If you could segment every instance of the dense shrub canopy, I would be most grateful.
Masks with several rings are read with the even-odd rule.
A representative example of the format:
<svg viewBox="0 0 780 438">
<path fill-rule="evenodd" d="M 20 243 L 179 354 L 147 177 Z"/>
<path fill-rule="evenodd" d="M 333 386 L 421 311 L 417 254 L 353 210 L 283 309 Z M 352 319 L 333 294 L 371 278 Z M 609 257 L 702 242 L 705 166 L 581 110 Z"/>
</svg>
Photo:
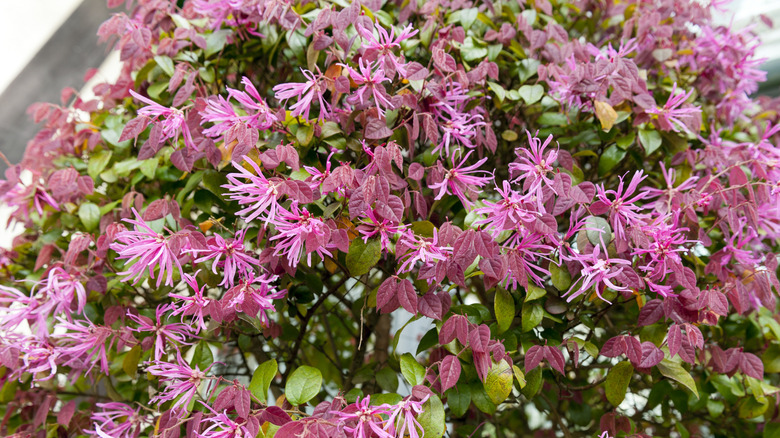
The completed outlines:
<svg viewBox="0 0 780 438">
<path fill-rule="evenodd" d="M 97 33 L 119 51 L 123 69 L 117 81 L 95 86 L 89 100 L 69 88 L 62 93 L 62 105 L 34 104 L 29 112 L 42 126 L 21 163 L 8 169 L 0 195 L 25 230 L 0 257 L 0 398 L 2 435 L 48 437 L 290 437 L 593 436 L 779 436 L 780 320 L 777 313 L 780 189 L 778 101 L 749 98 L 763 78 L 752 28 L 737 30 L 712 23 L 723 1 L 663 0 L 511 0 L 507 1 L 415 0 L 108 0 L 111 7 L 127 6 L 103 24 Z M 403 333 L 423 327 L 414 346 L 398 345 Z"/>
</svg>

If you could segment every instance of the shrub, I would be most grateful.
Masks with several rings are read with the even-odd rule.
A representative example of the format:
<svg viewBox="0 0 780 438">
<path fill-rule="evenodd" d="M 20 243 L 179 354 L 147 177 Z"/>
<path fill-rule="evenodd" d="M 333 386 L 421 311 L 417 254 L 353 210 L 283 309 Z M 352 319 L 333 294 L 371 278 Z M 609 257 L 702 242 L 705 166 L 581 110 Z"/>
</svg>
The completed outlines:
<svg viewBox="0 0 780 438">
<path fill-rule="evenodd" d="M 0 399 L 5 411 L 0 430 L 10 436 L 316 437 L 565 436 L 776 436 L 780 333 L 776 297 L 780 202 L 777 100 L 749 98 L 765 75 L 754 55 L 758 43 L 751 29 L 737 30 L 713 24 L 713 6 L 691 0 L 623 1 L 447 1 L 127 0 L 129 12 L 114 14 L 97 33 L 119 51 L 123 68 L 117 81 L 94 86 L 94 99 L 64 90 L 61 105 L 35 104 L 29 111 L 44 127 L 28 145 L 23 163 L 8 168 L 0 193 L 24 231 L 2 255 L 0 298 Z M 423 330 L 411 347 L 399 341 L 412 322 Z"/>
</svg>

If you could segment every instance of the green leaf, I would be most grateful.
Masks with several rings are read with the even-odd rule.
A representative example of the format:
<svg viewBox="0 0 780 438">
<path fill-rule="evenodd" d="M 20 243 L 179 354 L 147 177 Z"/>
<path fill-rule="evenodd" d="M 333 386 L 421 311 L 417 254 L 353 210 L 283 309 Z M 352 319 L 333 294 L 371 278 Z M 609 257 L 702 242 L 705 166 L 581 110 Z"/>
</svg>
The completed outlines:
<svg viewBox="0 0 780 438">
<path fill-rule="evenodd" d="M 741 400 L 738 406 L 738 415 L 740 418 L 747 419 L 755 418 L 763 414 L 767 409 L 769 405 L 767 397 L 761 397 L 761 400 L 751 396 Z"/>
<path fill-rule="evenodd" d="M 390 392 L 395 392 L 398 388 L 398 380 L 397 373 L 390 368 L 389 366 L 385 366 L 376 373 L 376 380 L 379 386 L 384 390 Z M 373 395 L 372 398 L 373 401 Z"/>
<path fill-rule="evenodd" d="M 487 83 L 491 91 L 495 94 L 497 98 L 499 103 L 503 102 L 505 100 L 506 96 L 506 90 L 500 85 L 494 82 L 488 81 L 487 82 Z"/>
<path fill-rule="evenodd" d="M 544 311 L 541 305 L 536 302 L 527 302 L 523 304 L 521 315 L 522 321 L 521 323 L 522 327 L 522 332 L 529 332 L 540 324 L 544 316 Z"/>
<path fill-rule="evenodd" d="M 224 185 L 229 183 L 226 176 L 219 172 L 212 170 L 207 170 L 203 173 L 202 180 L 203 186 L 212 193 L 216 195 L 221 197 L 226 190 L 220 186 Z"/>
<path fill-rule="evenodd" d="M 18 387 L 19 381 L 15 379 L 8 379 L 3 385 L 0 391 L 0 403 L 7 403 L 15 399 L 16 392 Z"/>
<path fill-rule="evenodd" d="M 140 169 L 143 175 L 147 177 L 148 179 L 153 180 L 155 179 L 155 175 L 159 162 L 158 158 L 149 158 L 151 159 L 143 160 Z"/>
<path fill-rule="evenodd" d="M 154 56 L 154 59 L 157 64 L 163 71 L 166 75 L 170 77 L 174 75 L 175 70 L 174 66 L 173 61 L 170 57 L 162 55 Z"/>
<path fill-rule="evenodd" d="M 285 394 L 287 399 L 292 405 L 297 406 L 304 404 L 316 396 L 320 391 L 322 383 L 322 376 L 320 371 L 316 368 L 309 366 L 301 366 L 290 375 L 285 386 Z"/>
<path fill-rule="evenodd" d="M 89 202 L 86 202 L 81 204 L 79 208 L 78 215 L 82 223 L 87 230 L 87 231 L 91 231 L 95 229 L 99 223 L 101 216 L 99 207 L 93 203 Z"/>
<path fill-rule="evenodd" d="M 197 365 L 200 370 L 204 370 L 213 363 L 213 354 L 209 346 L 205 341 L 201 341 L 196 345 L 191 362 L 193 366 Z"/>
<path fill-rule="evenodd" d="M 571 276 L 566 266 L 562 263 L 560 267 L 556 264 L 551 262 L 549 265 L 553 286 L 560 291 L 566 291 L 571 285 Z"/>
<path fill-rule="evenodd" d="M 381 245 L 378 239 L 370 239 L 365 244 L 361 238 L 355 238 L 350 244 L 348 253 L 346 257 L 346 264 L 351 276 L 359 276 L 368 273 L 373 266 L 379 261 L 381 254 Z"/>
<path fill-rule="evenodd" d="M 271 359 L 264 362 L 255 369 L 249 387 L 250 392 L 258 399 L 262 401 L 266 400 L 270 385 L 277 373 L 278 369 L 278 365 L 276 359 Z"/>
<path fill-rule="evenodd" d="M 141 167 L 142 162 L 134 158 L 130 158 L 125 160 L 115 163 L 113 167 L 114 172 L 120 177 L 124 177 L 129 176 L 131 172 Z"/>
<path fill-rule="evenodd" d="M 400 364 L 401 372 L 405 379 L 413 386 L 423 384 L 425 380 L 425 368 L 420 364 L 418 362 L 411 353 L 404 353 L 400 359 Z"/>
<path fill-rule="evenodd" d="M 497 405 L 504 401 L 511 393 L 512 389 L 513 373 L 509 365 L 504 359 L 500 362 L 492 365 L 486 377 L 484 384 L 485 391 L 492 402 Z"/>
<path fill-rule="evenodd" d="M 461 417 L 466 413 L 471 403 L 471 392 L 468 385 L 458 385 L 455 387 L 451 388 L 446 391 L 445 395 L 447 399 L 447 402 L 451 415 L 456 418 Z"/>
<path fill-rule="evenodd" d="M 683 368 L 681 364 L 664 358 L 657 366 L 660 372 L 665 376 L 676 381 L 684 386 L 694 394 L 698 400 L 699 396 L 695 381 L 689 372 Z"/>
<path fill-rule="evenodd" d="M 538 83 L 534 85 L 525 85 L 521 86 L 518 90 L 519 95 L 525 102 L 528 105 L 534 104 L 540 100 L 544 94 L 544 87 Z"/>
<path fill-rule="evenodd" d="M 464 42 L 460 49 L 463 60 L 468 62 L 482 59 L 486 57 L 488 53 L 487 48 L 483 45 L 477 42 L 471 37 L 466 37 Z"/>
<path fill-rule="evenodd" d="M 616 140 L 616 143 L 620 148 L 625 150 L 629 148 L 636 138 L 636 132 L 630 131 L 628 134 L 621 137 Z"/>
<path fill-rule="evenodd" d="M 110 151 L 102 150 L 91 155 L 88 163 L 87 170 L 89 176 L 95 179 L 100 175 L 109 163 L 112 156 L 112 152 Z"/>
<path fill-rule="evenodd" d="M 718 418 L 722 414 L 725 409 L 725 406 L 723 402 L 719 400 L 715 400 L 709 399 L 711 400 L 707 400 L 707 409 L 710 415 L 714 418 Z"/>
<path fill-rule="evenodd" d="M 773 343 L 769 347 L 761 356 L 762 361 L 764 365 L 764 371 L 767 373 L 780 373 L 780 346 Z"/>
<path fill-rule="evenodd" d="M 519 386 L 521 389 L 525 387 L 527 383 L 526 380 L 525 375 L 521 369 L 516 365 L 513 365 L 512 368 L 515 379 L 518 381 Z"/>
<path fill-rule="evenodd" d="M 595 245 L 599 245 L 602 241 L 606 244 L 612 241 L 612 230 L 608 221 L 602 217 L 596 216 L 588 216 L 585 222 L 586 235 L 591 244 Z"/>
<path fill-rule="evenodd" d="M 411 224 L 411 230 L 416 234 L 425 237 L 433 237 L 435 228 L 434 224 L 429 221 L 425 220 L 426 221 L 416 221 Z"/>
<path fill-rule="evenodd" d="M 638 134 L 640 143 L 643 147 L 647 155 L 651 155 L 655 151 L 661 146 L 662 140 L 661 136 L 658 132 L 654 130 L 640 129 Z"/>
<path fill-rule="evenodd" d="M 204 55 L 208 57 L 222 50 L 227 42 L 227 36 L 233 32 L 226 29 L 221 29 L 213 32 L 205 36 L 206 41 L 207 45 Z"/>
<path fill-rule="evenodd" d="M 532 284 L 529 284 L 526 290 L 526 296 L 523 302 L 528 302 L 544 297 L 547 293 L 545 289 Z"/>
<path fill-rule="evenodd" d="M 509 142 L 513 142 L 517 140 L 518 139 L 518 135 L 515 131 L 508 129 L 506 130 L 505 130 L 501 133 L 501 137 L 505 140 Z"/>
<path fill-rule="evenodd" d="M 604 176 L 617 166 L 626 156 L 626 151 L 613 144 L 604 151 L 600 157 L 598 165 L 598 172 L 599 176 Z"/>
<path fill-rule="evenodd" d="M 478 8 L 470 8 L 468 9 L 462 9 L 458 12 L 460 12 L 460 22 L 465 30 L 468 31 L 473 24 L 476 20 L 478 15 Z"/>
<path fill-rule="evenodd" d="M 621 404 L 625 397 L 634 369 L 632 365 L 626 360 L 615 365 L 609 372 L 606 379 L 605 386 L 606 396 L 609 402 L 616 407 Z"/>
<path fill-rule="evenodd" d="M 764 428 L 762 438 L 780 438 L 780 423 L 772 423 L 768 422 L 764 424 Z"/>
<path fill-rule="evenodd" d="M 565 126 L 568 124 L 568 120 L 565 114 L 552 112 L 546 112 L 541 114 L 537 121 L 540 125 L 553 126 Z"/>
<path fill-rule="evenodd" d="M 526 384 L 524 388 L 521 389 L 521 393 L 528 399 L 531 399 L 538 393 L 542 386 L 543 381 L 542 376 L 542 367 L 536 367 L 525 375 Z"/>
<path fill-rule="evenodd" d="M 136 345 L 124 356 L 122 367 L 126 374 L 132 378 L 135 379 L 137 372 L 138 364 L 142 353 L 142 349 L 140 345 Z"/>
<path fill-rule="evenodd" d="M 498 334 L 502 333 L 509 329 L 515 316 L 515 305 L 514 300 L 510 293 L 501 286 L 497 287 L 494 302 L 494 311 L 496 316 L 498 328 Z"/>
<path fill-rule="evenodd" d="M 415 355 L 419 354 L 438 344 L 438 332 L 435 327 L 431 329 L 420 339 Z"/>
<path fill-rule="evenodd" d="M 519 79 L 521 83 L 527 80 L 531 77 L 537 74 L 540 61 L 533 59 L 522 59 L 518 64 L 518 69 Z"/>
<path fill-rule="evenodd" d="M 443 436 L 445 431 L 445 411 L 441 400 L 436 394 L 432 394 L 423 406 L 423 411 L 417 418 L 424 432 L 424 438 L 439 438 Z"/>
<path fill-rule="evenodd" d="M 495 413 L 496 409 L 496 405 L 492 402 L 485 391 L 481 382 L 475 381 L 470 384 L 471 399 L 475 406 L 481 411 L 487 414 L 491 414 Z"/>
</svg>

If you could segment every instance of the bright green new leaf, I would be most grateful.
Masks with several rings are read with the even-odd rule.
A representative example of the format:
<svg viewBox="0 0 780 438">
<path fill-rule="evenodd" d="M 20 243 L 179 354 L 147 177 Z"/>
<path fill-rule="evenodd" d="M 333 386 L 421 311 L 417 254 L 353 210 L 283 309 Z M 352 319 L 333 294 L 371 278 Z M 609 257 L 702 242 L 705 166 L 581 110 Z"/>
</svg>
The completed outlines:
<svg viewBox="0 0 780 438">
<path fill-rule="evenodd" d="M 278 369 L 278 365 L 276 359 L 271 359 L 264 362 L 255 369 L 249 387 L 250 392 L 258 399 L 262 401 L 266 400 L 270 385 L 277 373 Z"/>
<path fill-rule="evenodd" d="M 285 386 L 285 394 L 287 399 L 292 405 L 297 406 L 304 404 L 316 396 L 320 391 L 323 379 L 320 371 L 316 368 L 309 366 L 301 366 L 290 375 Z"/>
<path fill-rule="evenodd" d="M 425 380 L 425 368 L 415 359 L 413 355 L 409 353 L 404 353 L 400 359 L 400 364 L 401 372 L 405 379 L 413 386 L 423 384 Z"/>
<path fill-rule="evenodd" d="M 532 284 L 529 284 L 526 290 L 526 295 L 524 301 L 525 302 L 536 300 L 545 296 L 547 292 L 545 289 Z"/>
<path fill-rule="evenodd" d="M 524 101 L 528 105 L 534 104 L 540 100 L 544 94 L 544 86 L 537 84 L 533 85 L 524 85 L 519 88 L 518 92 L 520 96 Z"/>
<path fill-rule="evenodd" d="M 662 140 L 661 136 L 658 132 L 654 130 L 640 129 L 638 134 L 640 143 L 645 150 L 646 155 L 651 155 L 655 151 L 661 146 Z"/>
<path fill-rule="evenodd" d="M 92 231 L 96 228 L 100 221 L 101 216 L 99 207 L 93 203 L 89 202 L 86 202 L 81 204 L 78 211 L 78 215 L 82 223 L 87 231 Z"/>
<path fill-rule="evenodd" d="M 681 364 L 664 358 L 657 366 L 659 370 L 663 375 L 676 381 L 684 386 L 694 394 L 698 398 L 699 396 L 695 381 L 689 372 L 683 368 Z"/>
</svg>

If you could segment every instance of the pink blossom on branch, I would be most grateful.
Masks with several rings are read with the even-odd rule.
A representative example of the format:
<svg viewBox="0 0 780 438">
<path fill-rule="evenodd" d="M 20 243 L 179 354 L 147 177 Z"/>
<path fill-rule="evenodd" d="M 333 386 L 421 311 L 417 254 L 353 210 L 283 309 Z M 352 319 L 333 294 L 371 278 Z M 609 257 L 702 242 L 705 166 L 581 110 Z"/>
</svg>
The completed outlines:
<svg viewBox="0 0 780 438">
<path fill-rule="evenodd" d="M 152 398 L 152 402 L 159 404 L 169 401 L 176 400 L 170 408 L 173 412 L 180 408 L 186 408 L 196 395 L 199 387 L 204 382 L 210 380 L 206 374 L 214 364 L 210 365 L 205 369 L 201 371 L 197 365 L 193 368 L 185 361 L 181 358 L 181 353 L 177 351 L 176 364 L 158 360 L 152 361 L 147 363 L 146 371 L 153 375 L 158 377 L 161 383 L 165 384 L 165 388 Z"/>
<path fill-rule="evenodd" d="M 181 134 L 183 136 L 185 145 L 193 149 L 197 149 L 192 138 L 192 135 L 186 122 L 186 118 L 183 111 L 174 107 L 165 107 L 139 94 L 132 90 L 128 90 L 131 95 L 136 99 L 148 105 L 137 110 L 138 116 L 147 116 L 153 121 L 161 123 L 161 142 L 170 139 L 176 142 Z"/>
<path fill-rule="evenodd" d="M 182 323 L 170 323 L 166 324 L 167 316 L 164 314 L 169 311 L 174 306 L 172 305 L 159 305 L 155 312 L 155 321 L 145 316 L 128 313 L 128 318 L 136 323 L 138 327 L 129 330 L 139 333 L 152 333 L 154 336 L 154 358 L 157 360 L 167 357 L 166 347 L 177 344 L 190 345 L 189 340 L 195 337 L 193 330 L 190 326 Z"/>
<path fill-rule="evenodd" d="M 323 96 L 326 90 L 324 77 L 320 72 L 316 76 L 309 70 L 300 69 L 307 81 L 303 83 L 285 83 L 274 86 L 273 89 L 276 99 L 284 102 L 296 97 L 298 101 L 290 107 L 292 117 L 296 117 L 302 115 L 308 121 L 312 103 L 316 99 L 319 104 L 319 121 L 327 119 L 331 111 L 330 106 Z"/>
<path fill-rule="evenodd" d="M 118 259 L 125 260 L 133 264 L 127 266 L 125 271 L 117 273 L 125 276 L 122 281 L 133 279 L 133 284 L 139 283 L 146 269 L 151 279 L 155 278 L 154 269 L 158 267 L 156 286 L 159 287 L 164 276 L 166 279 L 164 285 L 173 286 L 173 268 L 174 264 L 181 272 L 182 268 L 178 258 L 179 247 L 172 239 L 153 230 L 141 217 L 133 207 L 134 219 L 123 219 L 133 225 L 135 230 L 127 230 L 120 232 L 116 235 L 115 240 L 109 247 L 118 253 Z"/>
<path fill-rule="evenodd" d="M 332 254 L 326 247 L 330 241 L 330 229 L 322 220 L 311 215 L 307 210 L 298 208 L 298 201 L 293 201 L 289 211 L 282 209 L 278 217 L 273 223 L 278 234 L 270 238 L 271 242 L 276 240 L 274 253 L 275 257 L 281 255 L 286 258 L 290 266 L 296 267 L 305 254 L 307 257 L 307 263 L 310 267 L 312 254 L 316 252 L 323 259 L 325 255 L 332 256 Z"/>
<path fill-rule="evenodd" d="M 473 205 L 472 197 L 476 194 L 475 186 L 480 188 L 494 179 L 490 172 L 478 170 L 487 160 L 487 158 L 483 158 L 471 165 L 465 165 L 469 157 L 474 152 L 470 150 L 457 166 L 453 157 L 451 160 L 453 168 L 445 170 L 439 161 L 438 170 L 442 173 L 440 181 L 428 186 L 435 191 L 438 191 L 434 199 L 439 200 L 446 194 L 453 194 L 458 197 L 465 206 L 469 206 Z M 477 176 L 481 174 L 491 176 Z"/>
<path fill-rule="evenodd" d="M 254 272 L 254 267 L 259 265 L 258 259 L 249 254 L 245 248 L 244 244 L 246 229 L 236 231 L 234 239 L 226 239 L 217 233 L 207 241 L 207 247 L 204 249 L 193 249 L 189 251 L 199 257 L 193 263 L 201 263 L 212 260 L 212 272 L 217 275 L 217 269 L 221 268 L 223 272 L 223 278 L 219 285 L 226 287 L 232 287 L 235 283 L 235 278 L 237 274 L 241 277 L 246 277 L 250 272 Z"/>
<path fill-rule="evenodd" d="M 229 191 L 228 198 L 237 202 L 244 208 L 236 213 L 248 223 L 259 217 L 266 223 L 273 222 L 280 208 L 278 201 L 281 196 L 278 184 L 266 179 L 257 163 L 253 160 L 245 157 L 244 161 L 250 164 L 255 173 L 251 172 L 236 162 L 232 163 L 234 168 L 239 172 L 226 175 L 229 183 L 221 186 Z M 243 183 L 240 178 L 247 181 Z"/>
<path fill-rule="evenodd" d="M 140 406 L 134 409 L 130 406 L 124 403 L 118 402 L 111 402 L 107 403 L 96 403 L 96 407 L 101 410 L 93 412 L 91 418 L 95 426 L 95 430 L 84 430 L 88 435 L 101 437 L 106 436 L 113 438 L 137 438 L 144 429 L 154 424 L 152 416 L 147 414 L 141 414 Z"/>
<path fill-rule="evenodd" d="M 355 70 L 347 65 L 342 65 L 347 68 L 350 78 L 358 85 L 358 89 L 354 93 L 354 97 L 361 105 L 365 105 L 369 98 L 373 98 L 378 113 L 380 117 L 384 117 L 384 114 L 387 109 L 395 109 L 382 83 L 391 81 L 385 75 L 384 70 L 380 67 L 376 68 L 362 58 L 359 62 L 359 70 Z"/>
<path fill-rule="evenodd" d="M 192 275 L 186 273 L 182 273 L 183 281 L 193 289 L 193 295 L 188 297 L 176 294 L 170 294 L 170 298 L 175 298 L 182 301 L 180 305 L 175 304 L 171 316 L 182 315 L 182 321 L 185 316 L 192 316 L 190 324 L 203 331 L 208 330 L 205 322 L 205 318 L 209 313 L 208 308 L 213 301 L 204 295 L 205 285 L 202 287 L 198 285 L 196 277 L 199 271 L 197 271 Z"/>
<path fill-rule="evenodd" d="M 686 132 L 697 131 L 701 123 L 700 117 L 701 109 L 684 103 L 693 95 L 693 88 L 685 94 L 684 90 L 677 94 L 677 83 L 675 82 L 669 97 L 663 107 L 650 108 L 645 110 L 648 114 L 657 116 L 658 123 L 660 128 L 665 131 L 673 131 L 677 132 L 681 129 Z"/>
<path fill-rule="evenodd" d="M 602 295 L 603 291 L 608 287 L 615 291 L 625 291 L 629 290 L 627 287 L 619 286 L 614 283 L 613 279 L 619 276 L 624 268 L 631 265 L 630 261 L 617 258 L 610 258 L 606 252 L 602 255 L 602 249 L 601 245 L 596 245 L 590 254 L 576 254 L 571 256 L 571 260 L 578 261 L 583 267 L 581 281 L 575 281 L 570 288 L 563 296 L 567 296 L 567 302 L 570 302 L 576 298 L 594 288 L 597 295 L 600 299 L 606 301 Z"/>
</svg>

